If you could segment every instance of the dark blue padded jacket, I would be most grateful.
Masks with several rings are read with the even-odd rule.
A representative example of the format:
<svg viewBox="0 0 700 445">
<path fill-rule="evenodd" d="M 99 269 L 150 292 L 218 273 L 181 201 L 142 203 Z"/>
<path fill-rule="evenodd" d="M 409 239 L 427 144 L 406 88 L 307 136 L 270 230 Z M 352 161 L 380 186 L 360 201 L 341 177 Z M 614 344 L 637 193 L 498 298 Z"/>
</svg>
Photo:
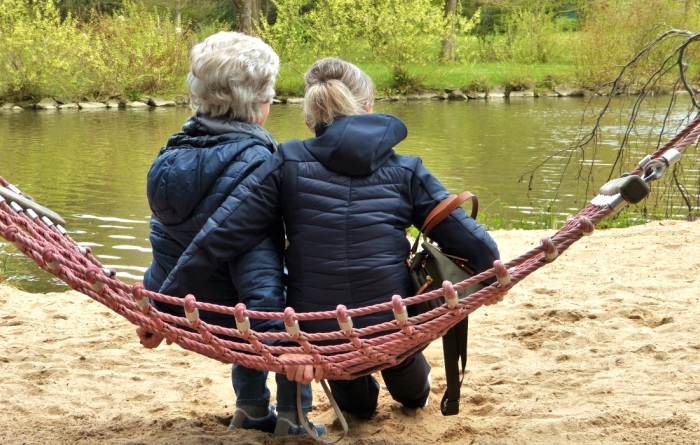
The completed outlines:
<svg viewBox="0 0 700 445">
<path fill-rule="evenodd" d="M 205 121 L 194 116 L 183 127 L 183 132 L 172 136 L 153 162 L 147 177 L 147 196 L 152 213 L 150 239 L 153 251 L 153 260 L 144 277 L 144 286 L 149 290 L 158 291 L 184 251 L 208 219 L 219 207 L 239 183 L 271 156 L 277 145 L 269 134 L 257 125 L 237 122 Z M 198 300 L 220 305 L 234 306 L 239 302 L 245 303 L 250 309 L 264 311 L 281 311 L 284 307 L 282 256 L 284 237 L 281 220 L 268 224 L 268 230 L 243 252 L 229 260 L 219 261 L 208 271 L 206 279 L 198 282 L 196 286 L 189 286 L 186 292 L 173 292 L 169 295 L 182 297 L 189 293 L 194 294 Z M 227 327 L 236 327 L 233 316 L 200 311 L 203 321 Z M 159 303 L 157 308 L 174 315 L 185 316 L 181 307 Z M 281 322 L 265 322 L 255 329 L 274 330 L 282 327 Z"/>
<path fill-rule="evenodd" d="M 394 147 L 408 135 L 405 125 L 398 118 L 381 114 L 367 114 L 340 118 L 326 128 L 318 129 L 315 138 L 281 144 L 278 151 L 236 189 L 198 234 L 164 284 L 162 291 L 182 293 L 199 284 L 212 266 L 223 260 L 230 260 L 255 245 L 268 229 L 270 223 L 283 216 L 288 242 L 285 258 L 289 273 L 287 304 L 299 312 L 334 310 L 339 303 L 354 308 L 389 301 L 393 295 L 410 296 L 413 292 L 407 264 L 410 246 L 405 230 L 412 225 L 420 226 L 430 211 L 450 193 L 423 165 L 420 158 L 395 154 Z M 459 208 L 432 230 L 431 236 L 446 252 L 468 259 L 471 267 L 477 271 L 488 269 L 499 256 L 496 244 L 486 230 Z M 308 332 L 337 331 L 337 321 L 300 322 L 302 328 Z M 353 319 L 357 328 L 393 319 L 391 311 Z"/>
</svg>

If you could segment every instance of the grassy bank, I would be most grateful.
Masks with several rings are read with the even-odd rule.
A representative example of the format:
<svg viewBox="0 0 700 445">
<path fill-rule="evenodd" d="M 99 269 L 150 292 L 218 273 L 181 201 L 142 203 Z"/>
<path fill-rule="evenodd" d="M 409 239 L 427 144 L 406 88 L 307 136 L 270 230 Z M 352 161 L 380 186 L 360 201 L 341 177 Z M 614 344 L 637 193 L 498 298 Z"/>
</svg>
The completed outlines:
<svg viewBox="0 0 700 445">
<path fill-rule="evenodd" d="M 303 93 L 302 76 L 306 68 L 317 58 L 332 55 L 353 61 L 373 77 L 381 95 L 450 88 L 482 92 L 500 88 L 546 90 L 562 84 L 575 88 L 593 89 L 614 78 L 619 68 L 654 38 L 669 28 L 688 29 L 700 28 L 700 8 L 680 11 L 671 0 L 655 2 L 627 1 L 588 2 L 577 20 L 563 19 L 550 11 L 517 5 L 500 16 L 500 25 L 486 33 L 477 30 L 482 22 L 480 8 L 461 18 L 455 36 L 455 58 L 446 61 L 440 57 L 445 25 L 440 8 L 428 0 L 390 1 L 385 8 L 346 8 L 350 5 L 361 6 L 370 0 L 317 2 L 313 9 L 300 14 L 297 0 L 276 0 L 278 11 L 275 23 L 257 31 L 281 55 L 282 69 L 277 87 L 279 95 L 299 96 Z M 108 13 L 83 14 L 81 19 L 61 15 L 54 0 L 4 0 L 0 14 L 0 103 L 30 101 L 49 96 L 71 100 L 139 99 L 142 95 L 171 97 L 185 92 L 184 79 L 189 68 L 188 51 L 193 43 L 219 30 L 231 29 L 232 25 L 216 22 L 193 25 L 184 18 L 180 22 L 170 9 L 126 2 L 121 9 Z M 642 77 L 655 69 L 670 55 L 661 51 L 648 55 L 632 76 Z M 700 79 L 697 63 L 688 63 L 686 74 L 691 82 Z M 654 87 L 667 89 L 675 79 L 669 77 Z"/>
<path fill-rule="evenodd" d="M 397 87 L 391 68 L 383 64 L 361 62 L 357 64 L 375 81 L 379 95 L 403 94 L 423 90 L 436 90 L 441 91 L 451 88 L 458 88 L 465 92 L 470 91 L 484 92 L 507 88 L 516 89 L 551 90 L 560 85 L 566 85 L 576 89 L 586 89 L 591 87 L 577 81 L 576 75 L 577 67 L 572 64 L 529 64 L 502 62 L 441 64 L 435 63 L 414 66 L 407 68 L 409 86 Z M 277 93 L 283 96 L 303 96 L 303 71 L 295 66 L 283 65 L 277 83 Z"/>
</svg>

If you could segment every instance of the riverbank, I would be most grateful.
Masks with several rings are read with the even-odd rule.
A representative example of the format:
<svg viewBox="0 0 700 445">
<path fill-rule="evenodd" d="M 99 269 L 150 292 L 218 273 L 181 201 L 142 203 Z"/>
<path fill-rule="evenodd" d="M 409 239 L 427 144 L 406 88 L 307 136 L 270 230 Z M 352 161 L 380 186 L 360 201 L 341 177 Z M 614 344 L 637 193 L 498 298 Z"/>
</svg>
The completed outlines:
<svg viewBox="0 0 700 445">
<path fill-rule="evenodd" d="M 593 94 L 583 89 L 566 86 L 561 86 L 551 90 L 524 89 L 515 91 L 504 87 L 499 87 L 489 91 L 463 91 L 458 88 L 447 88 L 442 90 L 428 89 L 410 94 L 378 95 L 377 101 L 397 101 L 404 100 L 415 101 L 420 100 L 427 101 L 438 100 L 464 101 L 471 100 L 499 100 L 511 98 L 562 97 L 582 97 Z M 45 110 L 78 110 L 161 107 L 189 106 L 189 98 L 185 95 L 177 95 L 172 98 L 162 98 L 146 96 L 138 100 L 130 100 L 122 98 L 112 98 L 104 101 L 92 100 L 84 101 L 51 97 L 47 97 L 35 102 L 28 102 L 16 103 L 12 102 L 0 103 L 0 111 Z M 303 98 L 291 96 L 279 96 L 274 99 L 275 104 L 294 104 L 303 102 Z"/>
<path fill-rule="evenodd" d="M 700 435 L 700 415 L 696 407 L 700 399 L 700 287 L 699 222 L 660 221 L 630 228 L 600 230 L 574 244 L 561 257 L 514 287 L 501 304 L 480 308 L 471 316 L 469 365 L 462 389 L 460 415 L 441 417 L 438 404 L 445 385 L 440 342 L 433 343 L 425 352 L 433 368 L 433 387 L 430 405 L 414 417 L 407 417 L 382 389 L 379 412 L 367 421 L 350 418 L 350 435 L 342 442 L 375 445 L 438 443 L 449 445 L 591 444 L 696 444 Z M 311 438 L 276 439 L 262 433 L 225 430 L 234 409 L 228 366 L 169 345 L 150 351 L 139 346 L 133 326 L 111 311 L 77 292 L 30 294 L 0 284 L 0 389 L 6 395 L 0 415 L 0 442 L 4 444 L 172 444 L 313 444 Z M 506 261 L 537 245 L 549 231 L 492 231 Z M 339 426 L 320 386 L 315 386 L 315 409 L 311 419 L 330 425 L 329 441 L 339 436 Z"/>
</svg>

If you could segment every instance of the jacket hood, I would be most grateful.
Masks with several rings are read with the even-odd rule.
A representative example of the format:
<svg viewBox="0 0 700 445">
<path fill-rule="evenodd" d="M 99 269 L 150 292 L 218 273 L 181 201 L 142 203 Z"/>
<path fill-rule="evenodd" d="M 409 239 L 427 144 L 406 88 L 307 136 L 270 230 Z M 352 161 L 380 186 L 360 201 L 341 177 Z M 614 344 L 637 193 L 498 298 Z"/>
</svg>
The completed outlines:
<svg viewBox="0 0 700 445">
<path fill-rule="evenodd" d="M 220 121 L 194 116 L 184 124 L 182 132 L 171 136 L 166 146 L 162 148 L 153 163 L 148 174 L 147 189 L 151 210 L 154 216 L 164 224 L 179 224 L 191 218 L 205 199 L 212 199 L 211 194 L 215 191 L 222 193 L 230 192 L 224 182 L 233 184 L 235 180 L 232 164 L 241 158 L 247 149 L 254 146 L 264 146 L 271 152 L 275 151 L 276 143 L 270 134 L 261 127 L 249 123 Z"/>
<path fill-rule="evenodd" d="M 406 138 L 407 134 L 407 129 L 404 123 L 396 117 L 384 114 L 370 113 L 371 114 L 357 115 L 337 118 L 331 125 L 317 129 L 315 138 L 308 139 L 304 143 L 313 156 L 327 168 L 340 174 L 352 176 L 365 176 L 370 174 L 382 165 L 394 152 L 393 147 Z"/>
</svg>

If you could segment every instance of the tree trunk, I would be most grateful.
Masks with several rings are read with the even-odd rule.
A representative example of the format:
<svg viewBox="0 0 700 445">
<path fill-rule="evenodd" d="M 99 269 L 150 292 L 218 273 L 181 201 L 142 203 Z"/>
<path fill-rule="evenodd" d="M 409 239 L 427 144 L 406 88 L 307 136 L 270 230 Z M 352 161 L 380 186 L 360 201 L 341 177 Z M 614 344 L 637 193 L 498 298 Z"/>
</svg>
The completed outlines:
<svg viewBox="0 0 700 445">
<path fill-rule="evenodd" d="M 251 21 L 255 31 L 259 30 L 261 25 L 261 0 L 252 0 L 251 9 Z"/>
<path fill-rule="evenodd" d="M 447 20 L 449 29 L 443 41 L 440 57 L 442 61 L 455 61 L 455 33 L 456 11 L 456 0 L 445 0 L 445 7 L 444 5 L 445 17 Z"/>
<path fill-rule="evenodd" d="M 262 15 L 264 16 L 265 20 L 269 25 L 270 21 L 270 0 L 261 0 L 261 5 Z"/>
<path fill-rule="evenodd" d="M 235 0 L 237 20 L 237 31 L 249 35 L 253 35 L 253 19 L 252 15 L 253 11 L 253 7 L 252 4 L 254 0 Z"/>
</svg>

